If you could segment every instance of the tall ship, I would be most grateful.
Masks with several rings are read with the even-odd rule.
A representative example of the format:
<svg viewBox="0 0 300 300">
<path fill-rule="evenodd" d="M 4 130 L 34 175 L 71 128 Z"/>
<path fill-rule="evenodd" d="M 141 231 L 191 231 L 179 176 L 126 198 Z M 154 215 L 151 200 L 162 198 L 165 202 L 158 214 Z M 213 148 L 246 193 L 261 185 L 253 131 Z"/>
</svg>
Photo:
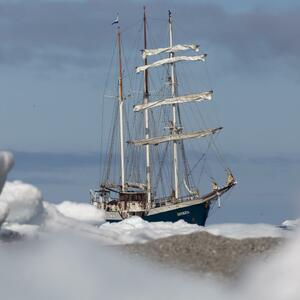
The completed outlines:
<svg viewBox="0 0 300 300">
<path fill-rule="evenodd" d="M 179 74 L 181 66 L 194 64 L 199 68 L 199 62 L 205 62 L 207 55 L 201 52 L 198 44 L 175 44 L 173 40 L 173 22 L 170 10 L 166 19 L 167 37 L 167 45 L 163 47 L 148 47 L 148 24 L 145 7 L 139 33 L 142 37 L 140 48 L 140 66 L 128 70 L 129 75 L 125 74 L 125 57 L 121 37 L 122 33 L 118 17 L 116 21 L 116 47 L 113 55 L 116 59 L 115 86 L 116 94 L 112 96 L 104 95 L 101 126 L 102 135 L 107 135 L 106 141 L 101 135 L 101 148 L 106 148 L 105 157 L 101 162 L 101 179 L 98 189 L 89 191 L 91 204 L 104 211 L 106 220 L 110 222 L 118 222 L 133 216 L 138 216 L 147 221 L 152 222 L 164 221 L 173 222 L 180 220 L 204 226 L 210 211 L 216 204 L 220 204 L 221 197 L 236 185 L 236 181 L 230 169 L 224 164 L 217 146 L 217 137 L 222 128 L 221 126 L 207 127 L 201 106 L 212 100 L 213 90 L 203 91 L 197 83 L 196 90 L 183 89 L 184 80 L 198 81 L 189 71 L 181 78 Z M 210 174 L 217 164 L 219 158 L 224 184 L 219 185 L 216 177 Z M 208 166 L 208 151 L 215 153 L 216 158 L 212 160 L 212 165 Z M 130 88 L 126 88 L 125 80 L 129 81 Z M 111 122 L 110 131 L 104 127 Z M 112 115 L 107 107 L 112 104 Z"/>
</svg>

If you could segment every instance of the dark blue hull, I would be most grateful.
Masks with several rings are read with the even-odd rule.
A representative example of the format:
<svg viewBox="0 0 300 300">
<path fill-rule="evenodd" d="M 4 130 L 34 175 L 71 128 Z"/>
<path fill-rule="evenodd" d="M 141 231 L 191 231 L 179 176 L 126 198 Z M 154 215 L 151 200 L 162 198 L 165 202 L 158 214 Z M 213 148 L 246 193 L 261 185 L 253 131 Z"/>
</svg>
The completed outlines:
<svg viewBox="0 0 300 300">
<path fill-rule="evenodd" d="M 106 222 L 119 222 L 131 216 L 139 216 L 146 221 L 151 222 L 176 222 L 180 220 L 183 220 L 188 223 L 192 224 L 196 224 L 204 227 L 209 213 L 210 208 L 210 204 L 215 201 L 234 186 L 237 185 L 232 176 L 233 179 L 227 183 L 227 185 L 223 187 L 213 191 L 207 194 L 200 198 L 191 198 L 174 204 L 166 203 L 158 207 L 151 208 L 148 213 L 143 211 L 136 212 L 131 214 L 126 213 L 126 216 L 122 216 L 122 212 L 113 211 L 107 210 Z"/>
<path fill-rule="evenodd" d="M 145 220 L 151 222 L 158 222 L 162 221 L 169 222 L 176 222 L 180 220 L 183 220 L 188 223 L 195 224 L 202 226 L 204 226 L 209 212 L 210 207 L 209 202 L 204 202 L 197 204 L 165 211 L 141 217 Z"/>
</svg>

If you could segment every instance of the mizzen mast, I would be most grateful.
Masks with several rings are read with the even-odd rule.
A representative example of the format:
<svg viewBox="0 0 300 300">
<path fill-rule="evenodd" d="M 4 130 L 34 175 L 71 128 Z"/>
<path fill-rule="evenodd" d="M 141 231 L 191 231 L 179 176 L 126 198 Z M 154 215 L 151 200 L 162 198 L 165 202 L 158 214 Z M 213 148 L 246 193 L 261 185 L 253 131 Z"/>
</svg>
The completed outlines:
<svg viewBox="0 0 300 300">
<path fill-rule="evenodd" d="M 147 208 L 149 209 L 151 206 L 151 178 L 150 157 L 150 146 L 148 143 L 145 150 L 146 152 L 146 175 L 147 197 Z M 145 70 L 144 75 L 144 94 L 143 98 L 144 105 L 148 106 L 149 98 L 149 87 L 148 74 L 148 70 Z M 145 137 L 145 139 L 149 139 L 149 113 L 147 107 L 144 112 Z M 146 8 L 144 5 L 144 14 L 143 18 L 144 32 L 144 50 L 148 49 L 147 48 L 147 25 L 146 12 Z M 146 55 L 144 58 L 144 65 L 148 65 L 147 57 Z"/>
</svg>

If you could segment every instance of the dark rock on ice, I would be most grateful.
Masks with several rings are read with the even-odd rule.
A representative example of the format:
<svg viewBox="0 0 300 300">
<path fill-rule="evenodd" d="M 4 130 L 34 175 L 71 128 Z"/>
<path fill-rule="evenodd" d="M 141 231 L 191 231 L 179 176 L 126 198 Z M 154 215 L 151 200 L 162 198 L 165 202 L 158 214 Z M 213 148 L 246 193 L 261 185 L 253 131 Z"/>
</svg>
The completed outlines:
<svg viewBox="0 0 300 300">
<path fill-rule="evenodd" d="M 272 237 L 256 238 L 234 239 L 213 235 L 206 232 L 198 232 L 186 235 L 179 235 L 151 241 L 144 244 L 136 244 L 126 245 L 124 248 L 132 254 L 137 254 L 163 264 L 185 270 L 201 273 L 210 273 L 224 277 L 235 277 L 246 263 L 254 259 L 266 259 L 277 247 L 283 243 L 284 238 L 270 238 Z"/>
</svg>

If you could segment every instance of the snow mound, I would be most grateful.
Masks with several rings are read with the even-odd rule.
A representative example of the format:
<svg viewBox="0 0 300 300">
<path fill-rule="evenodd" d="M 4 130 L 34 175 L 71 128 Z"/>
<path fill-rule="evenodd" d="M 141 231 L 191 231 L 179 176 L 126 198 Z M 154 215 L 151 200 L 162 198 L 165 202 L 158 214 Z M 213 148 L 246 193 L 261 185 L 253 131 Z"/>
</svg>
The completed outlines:
<svg viewBox="0 0 300 300">
<path fill-rule="evenodd" d="M 112 244 L 113 242 L 112 238 L 109 235 L 108 237 L 100 235 L 98 226 L 93 225 L 68 217 L 64 215 L 57 209 L 57 205 L 47 202 L 43 203 L 44 208 L 44 212 L 41 224 L 40 225 L 40 230 L 47 234 L 50 233 L 60 233 L 67 234 L 67 236 L 78 236 L 91 239 L 92 240 L 96 240 L 101 242 L 104 244 Z M 76 205 L 76 203 L 73 204 Z"/>
<path fill-rule="evenodd" d="M 115 244 L 144 243 L 150 240 L 167 237 L 173 235 L 178 235 L 187 234 L 203 230 L 203 227 L 187 223 L 182 220 L 175 223 L 167 222 L 149 222 L 145 221 L 139 217 L 132 217 L 130 218 L 118 223 L 105 223 L 99 227 L 99 232 L 107 237 L 109 237 L 113 240 Z"/>
<path fill-rule="evenodd" d="M 282 229 L 278 228 L 275 226 L 268 224 L 247 224 L 229 223 L 224 224 L 220 224 L 212 225 L 205 227 L 205 231 L 215 235 L 220 235 L 229 238 L 238 239 L 251 238 L 274 237 L 283 237 L 285 233 L 284 233 Z"/>
<path fill-rule="evenodd" d="M 0 194 L 2 190 L 6 179 L 7 174 L 10 170 L 12 167 L 14 163 L 13 156 L 11 152 L 1 151 L 0 154 Z"/>
<path fill-rule="evenodd" d="M 102 210 L 98 209 L 94 206 L 87 203 L 77 203 L 68 201 L 64 201 L 56 206 L 57 210 L 63 215 L 70 218 L 86 223 L 93 225 L 99 225 L 105 222 L 105 218 L 104 213 Z"/>
<path fill-rule="evenodd" d="M 41 214 L 43 210 L 42 201 L 42 194 L 39 189 L 29 184 L 24 183 L 20 181 L 16 181 L 12 182 L 6 182 L 6 183 L 0 196 L 0 203 L 5 203 L 8 208 L 8 214 L 6 220 L 7 222 L 23 224 L 32 222 Z"/>
</svg>

